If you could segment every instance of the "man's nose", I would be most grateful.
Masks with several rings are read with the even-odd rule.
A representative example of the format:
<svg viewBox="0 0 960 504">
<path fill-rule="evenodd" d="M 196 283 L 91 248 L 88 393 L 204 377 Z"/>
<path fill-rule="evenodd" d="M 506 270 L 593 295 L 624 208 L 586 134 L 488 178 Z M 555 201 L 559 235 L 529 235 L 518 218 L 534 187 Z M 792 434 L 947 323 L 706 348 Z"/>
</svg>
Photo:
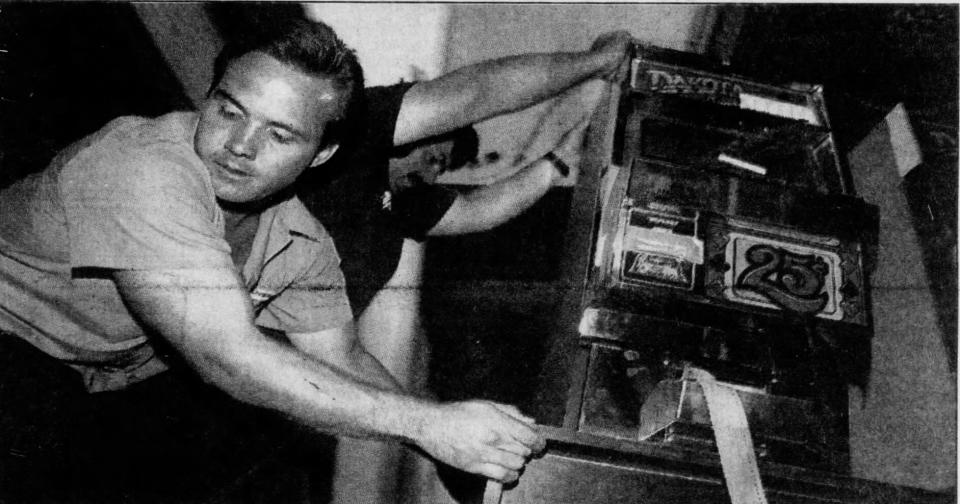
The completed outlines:
<svg viewBox="0 0 960 504">
<path fill-rule="evenodd" d="M 236 156 L 246 158 L 252 160 L 256 158 L 259 148 L 255 128 L 244 125 L 239 125 L 233 128 L 226 144 L 226 149 Z"/>
</svg>

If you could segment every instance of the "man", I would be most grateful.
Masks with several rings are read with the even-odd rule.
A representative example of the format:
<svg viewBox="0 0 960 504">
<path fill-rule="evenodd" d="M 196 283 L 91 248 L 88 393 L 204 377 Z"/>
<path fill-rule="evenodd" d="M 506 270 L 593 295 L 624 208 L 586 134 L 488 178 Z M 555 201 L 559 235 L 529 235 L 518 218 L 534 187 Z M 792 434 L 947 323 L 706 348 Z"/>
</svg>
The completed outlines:
<svg viewBox="0 0 960 504">
<path fill-rule="evenodd" d="M 429 183 L 420 185 L 414 190 L 391 190 L 387 164 L 398 146 L 434 141 L 437 137 L 500 114 L 531 106 L 590 79 L 603 78 L 617 83 L 626 72 L 633 40 L 628 32 L 613 32 L 599 36 L 588 51 L 566 53 L 524 54 L 480 62 L 457 70 L 432 80 L 367 89 L 360 133 L 331 162 L 330 169 L 308 173 L 296 185 L 297 194 L 330 232 L 340 254 L 351 305 L 358 319 L 360 338 L 368 349 L 405 385 L 410 384 L 406 376 L 410 353 L 397 348 L 410 344 L 381 329 L 386 325 L 409 325 L 409 321 L 384 320 L 381 312 L 366 309 L 377 297 L 389 297 L 389 291 L 382 289 L 397 271 L 403 251 L 414 252 L 425 237 L 459 234 L 489 230 L 522 213 L 547 192 L 569 170 L 563 156 L 578 155 L 584 124 L 580 124 L 560 140 L 549 156 L 531 161 L 507 178 L 464 195 Z M 382 300 L 381 304 L 395 304 L 395 300 Z"/>
<path fill-rule="evenodd" d="M 297 185 L 298 194 L 331 233 L 341 254 L 352 305 L 358 316 L 395 271 L 403 240 L 488 230 L 518 215 L 541 197 L 561 175 L 552 159 L 535 160 L 505 180 L 463 195 L 434 186 L 427 195 L 422 191 L 405 198 L 403 193 L 387 195 L 389 184 L 387 165 L 395 146 L 401 146 L 447 133 L 495 116 L 531 106 L 594 77 L 615 80 L 625 71 L 633 38 L 626 32 L 614 32 L 600 36 L 588 52 L 527 54 L 485 61 L 453 71 L 434 80 L 367 89 L 362 135 L 357 135 L 357 144 L 348 144 L 331 162 L 331 169 L 306 175 Z"/>
<path fill-rule="evenodd" d="M 565 175 L 566 162 L 578 154 L 585 124 L 580 124 L 559 141 L 553 158 L 536 159 L 520 165 L 514 174 L 493 184 L 462 194 L 430 184 L 392 189 L 387 165 L 397 146 L 436 141 L 436 137 L 500 114 L 515 111 L 542 101 L 590 79 L 620 80 L 627 67 L 633 38 L 626 31 L 601 35 L 587 52 L 527 54 L 480 62 L 457 70 L 433 80 L 367 89 L 363 128 L 354 145 L 346 145 L 331 162 L 332 169 L 307 174 L 297 184 L 298 194 L 331 234 L 339 251 L 352 308 L 358 319 L 360 338 L 366 348 L 407 388 L 425 379 L 416 374 L 426 368 L 423 342 L 419 340 L 416 294 L 406 287 L 417 282 L 420 244 L 427 237 L 489 230 L 520 214 L 532 205 Z M 346 440 L 337 451 L 338 477 L 335 483 L 335 500 L 343 503 L 357 500 L 356 495 L 390 495 L 396 456 L 389 447 L 372 448 L 365 442 Z M 413 267 L 397 269 L 402 262 Z"/>
<path fill-rule="evenodd" d="M 192 422 L 204 422 L 208 413 L 224 421 L 253 413 L 199 400 L 187 401 L 185 413 L 174 410 L 190 386 L 177 387 L 167 395 L 150 387 L 181 359 L 206 381 L 236 400 L 286 416 L 313 430 L 410 442 L 445 463 L 501 481 L 514 481 L 529 456 L 544 446 L 529 420 L 512 407 L 481 401 L 440 404 L 401 394 L 395 380 L 357 342 L 335 250 L 329 237 L 288 188 L 306 169 L 315 170 L 335 153 L 347 112 L 362 89 L 362 74 L 352 52 L 324 25 L 302 22 L 225 48 L 216 62 L 214 83 L 199 113 L 173 113 L 154 119 L 122 117 L 64 150 L 44 172 L 30 176 L 0 194 L 0 355 L 4 360 L 0 368 L 0 500 L 87 499 L 95 501 L 202 498 L 202 484 L 186 485 L 192 475 L 171 465 L 178 464 L 212 473 L 221 469 L 171 455 L 168 444 L 200 442 Z M 292 345 L 268 337 L 259 327 L 284 333 Z M 229 448 L 208 460 L 229 465 Z M 143 430 L 162 439 L 140 439 Z M 233 440 L 239 452 L 247 440 Z"/>
</svg>

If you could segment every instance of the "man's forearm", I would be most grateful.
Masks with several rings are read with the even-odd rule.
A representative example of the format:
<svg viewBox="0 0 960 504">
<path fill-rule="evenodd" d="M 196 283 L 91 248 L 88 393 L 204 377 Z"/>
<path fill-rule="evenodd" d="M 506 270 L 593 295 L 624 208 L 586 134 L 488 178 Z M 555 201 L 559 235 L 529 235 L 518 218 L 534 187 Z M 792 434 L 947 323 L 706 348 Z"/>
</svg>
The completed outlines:
<svg viewBox="0 0 960 504">
<path fill-rule="evenodd" d="M 391 392 L 372 383 L 358 381 L 342 370 L 313 358 L 289 345 L 264 336 L 253 324 L 252 312 L 246 292 L 235 272 L 217 269 L 144 271 L 118 271 L 113 275 L 123 299 L 142 322 L 169 341 L 202 377 L 241 401 L 286 413 L 305 424 L 324 431 L 362 437 L 387 437 L 419 442 L 425 418 L 440 405 Z"/>
<path fill-rule="evenodd" d="M 543 441 L 529 425 L 532 421 L 509 407 L 480 401 L 440 404 L 390 391 L 355 379 L 338 366 L 329 365 L 291 346 L 264 336 L 253 324 L 252 310 L 246 290 L 235 271 L 222 269 L 194 269 L 190 270 L 119 270 L 112 274 L 123 299 L 140 321 L 171 343 L 203 378 L 241 401 L 281 412 L 308 426 L 331 433 L 359 437 L 401 440 L 415 443 L 433 456 L 458 468 L 506 482 L 515 480 L 528 455 L 543 447 Z"/>
<path fill-rule="evenodd" d="M 428 236 L 443 236 L 485 231 L 492 229 L 512 219 L 529 208 L 547 193 L 559 177 L 557 171 L 549 161 L 540 158 L 512 175 L 487 186 L 483 186 L 465 194 L 459 195 L 452 205 L 436 225 L 428 231 Z"/>
<path fill-rule="evenodd" d="M 471 103 L 464 110 L 464 125 L 469 124 L 503 113 L 517 110 L 551 97 L 589 78 L 596 76 L 607 64 L 609 59 L 605 54 L 588 52 L 529 54 L 491 60 L 459 69 L 436 80 L 436 84 L 440 87 L 471 89 Z"/>
<path fill-rule="evenodd" d="M 391 373 L 384 367 L 382 363 L 365 349 L 362 345 L 359 345 L 347 356 L 348 364 L 357 374 L 357 378 L 362 377 L 365 382 L 385 390 L 399 392 L 403 392 L 404 389 Z"/>
<path fill-rule="evenodd" d="M 190 355 L 205 355 L 196 366 L 201 375 L 239 400 L 262 407 L 277 409 L 304 423 L 322 431 L 366 438 L 385 438 L 419 442 L 424 426 L 436 404 L 395 393 L 399 389 L 388 373 L 373 372 L 360 378 L 357 367 L 342 368 L 312 358 L 293 348 L 265 338 L 252 338 L 241 346 L 230 346 L 243 351 L 184 352 L 191 361 Z M 374 364 L 357 354 L 357 365 L 367 370 L 382 369 L 372 356 Z"/>
<path fill-rule="evenodd" d="M 298 350 L 324 364 L 333 366 L 357 382 L 369 385 L 379 389 L 400 392 L 404 389 L 379 360 L 370 353 L 357 336 L 355 328 L 352 324 L 344 328 L 329 330 L 324 334 L 319 333 L 309 334 L 288 333 L 287 337 Z"/>
<path fill-rule="evenodd" d="M 618 60 L 608 52 L 585 51 L 570 53 L 529 54 L 491 60 L 464 67 L 436 79 L 417 83 L 405 94 L 395 132 L 394 143 L 398 145 L 450 131 L 501 114 L 518 110 L 540 102 L 590 78 L 600 76 L 612 66 L 616 67 Z"/>
<path fill-rule="evenodd" d="M 222 344 L 209 350 L 209 357 L 198 359 L 204 376 L 242 401 L 278 410 L 309 426 L 332 433 L 364 438 L 401 440 L 415 444 L 440 460 L 461 469 L 505 482 L 515 480 L 529 455 L 543 448 L 543 442 L 530 425 L 533 420 L 512 407 L 479 401 L 440 404 L 358 383 L 335 367 L 326 365 L 286 345 L 259 336 L 256 343 L 234 335 L 229 349 Z M 185 352 L 190 360 L 196 357 L 196 351 Z"/>
</svg>

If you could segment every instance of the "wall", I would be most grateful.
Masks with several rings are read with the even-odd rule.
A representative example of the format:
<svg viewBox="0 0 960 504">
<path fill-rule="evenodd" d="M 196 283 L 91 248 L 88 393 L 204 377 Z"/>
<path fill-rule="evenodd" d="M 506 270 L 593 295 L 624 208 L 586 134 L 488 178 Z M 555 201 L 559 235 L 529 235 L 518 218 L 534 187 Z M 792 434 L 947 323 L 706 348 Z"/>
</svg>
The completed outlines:
<svg viewBox="0 0 960 504">
<path fill-rule="evenodd" d="M 956 486 L 956 375 L 950 372 L 936 317 L 933 299 L 923 268 L 922 254 L 898 171 L 907 158 L 919 163 L 919 158 L 909 155 L 911 142 L 899 141 L 911 135 L 907 124 L 900 108 L 878 124 L 870 134 L 850 152 L 848 158 L 856 190 L 860 196 L 880 208 L 880 228 L 877 266 L 871 278 L 875 338 L 872 347 L 871 375 L 866 393 L 851 391 L 850 418 L 851 463 L 853 474 L 859 477 L 937 490 Z"/>
<path fill-rule="evenodd" d="M 439 75 L 443 67 L 449 6 L 445 4 L 411 4 L 374 2 L 365 4 L 349 3 L 336 4 L 326 3 L 310 3 L 305 5 L 308 18 L 322 21 L 333 27 L 345 42 L 356 50 L 368 85 L 388 85 L 403 80 L 429 79 Z"/>
<path fill-rule="evenodd" d="M 575 51 L 588 48 L 597 35 L 614 30 L 627 30 L 640 40 L 655 45 L 682 50 L 687 48 L 696 16 L 702 7 L 696 5 L 606 4 L 483 4 L 453 4 L 450 17 L 449 48 L 446 59 L 446 69 L 450 70 L 488 58 L 524 52 Z"/>
</svg>

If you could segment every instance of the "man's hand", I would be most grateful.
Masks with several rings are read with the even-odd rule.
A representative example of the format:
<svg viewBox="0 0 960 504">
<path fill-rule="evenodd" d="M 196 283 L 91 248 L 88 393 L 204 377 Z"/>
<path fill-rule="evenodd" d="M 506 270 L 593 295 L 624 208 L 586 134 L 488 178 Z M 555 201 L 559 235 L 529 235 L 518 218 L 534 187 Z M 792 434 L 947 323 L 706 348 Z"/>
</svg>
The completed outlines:
<svg viewBox="0 0 960 504">
<path fill-rule="evenodd" d="M 585 133 L 589 122 L 589 118 L 583 118 L 562 136 L 554 147 L 550 150 L 559 160 L 567 165 L 571 170 L 571 175 L 579 169 L 581 155 L 583 148 Z M 555 182 L 563 179 L 557 170 L 557 176 Z"/>
<path fill-rule="evenodd" d="M 596 39 L 590 48 L 592 52 L 606 56 L 604 69 L 600 75 L 606 80 L 613 82 L 618 82 L 624 78 L 626 73 L 629 69 L 629 64 L 633 49 L 633 37 L 628 31 L 616 31 L 603 34 Z"/>
<path fill-rule="evenodd" d="M 527 164 L 508 177 L 466 193 L 459 194 L 438 223 L 428 231 L 427 236 L 441 236 L 486 231 L 502 224 L 528 209 L 554 186 L 564 179 L 558 164 L 563 162 L 569 169 L 568 176 L 575 177 L 580 161 L 585 131 L 590 121 L 586 118 L 582 119 L 563 134 L 550 151 L 556 156 L 552 162 L 546 155 L 531 162 L 522 154 L 513 161 L 515 165 Z M 554 131 L 550 130 L 548 134 L 553 135 Z"/>
<path fill-rule="evenodd" d="M 543 450 L 545 442 L 533 428 L 533 419 L 525 416 L 514 407 L 486 401 L 467 401 L 439 405 L 435 415 L 425 420 L 422 439 L 418 439 L 417 443 L 432 456 L 443 462 L 463 470 L 505 483 L 515 482 L 529 457 Z"/>
<path fill-rule="evenodd" d="M 493 59 L 466 66 L 432 80 L 417 83 L 405 93 L 397 119 L 394 135 L 394 145 L 400 145 L 447 132 L 502 114 L 517 111 L 545 100 L 589 79 L 601 78 L 617 82 L 626 75 L 633 46 L 631 35 L 623 30 L 602 35 L 595 41 L 590 50 L 570 52 L 524 54 Z"/>
</svg>

